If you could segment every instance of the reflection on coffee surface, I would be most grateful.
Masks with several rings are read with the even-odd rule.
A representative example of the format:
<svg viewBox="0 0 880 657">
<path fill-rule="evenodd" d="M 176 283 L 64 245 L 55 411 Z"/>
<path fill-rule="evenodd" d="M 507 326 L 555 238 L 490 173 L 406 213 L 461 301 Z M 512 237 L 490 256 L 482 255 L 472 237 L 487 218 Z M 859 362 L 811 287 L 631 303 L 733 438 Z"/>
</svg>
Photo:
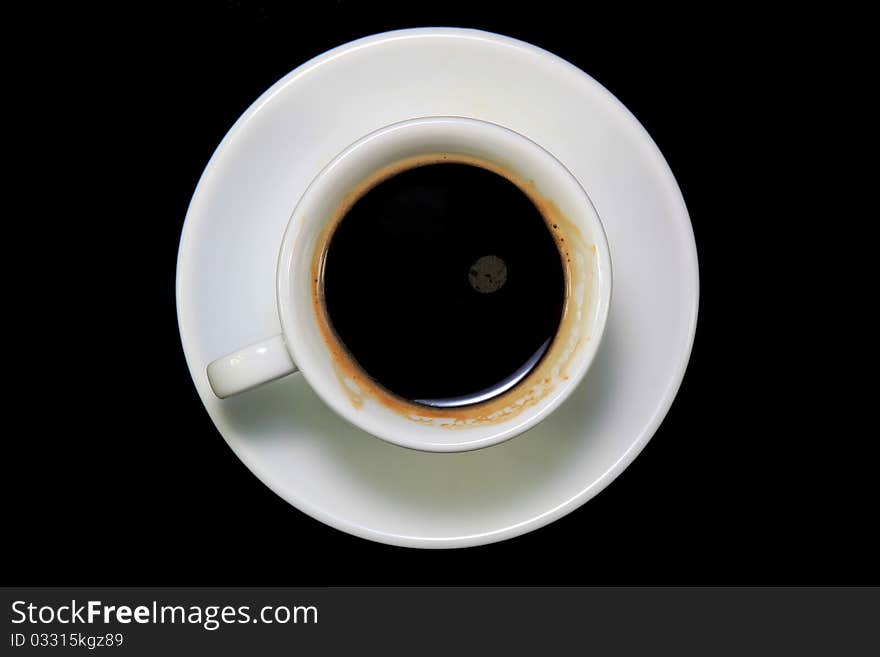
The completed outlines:
<svg viewBox="0 0 880 657">
<path fill-rule="evenodd" d="M 560 252 L 541 212 L 515 184 L 498 174 L 474 165 L 450 162 L 426 164 L 402 171 L 371 188 L 353 204 L 332 233 L 324 260 L 323 291 L 329 322 L 355 361 L 375 382 L 404 399 L 433 406 L 457 406 L 485 401 L 511 388 L 535 367 L 549 347 L 560 324 L 565 298 L 565 276 Z"/>
</svg>

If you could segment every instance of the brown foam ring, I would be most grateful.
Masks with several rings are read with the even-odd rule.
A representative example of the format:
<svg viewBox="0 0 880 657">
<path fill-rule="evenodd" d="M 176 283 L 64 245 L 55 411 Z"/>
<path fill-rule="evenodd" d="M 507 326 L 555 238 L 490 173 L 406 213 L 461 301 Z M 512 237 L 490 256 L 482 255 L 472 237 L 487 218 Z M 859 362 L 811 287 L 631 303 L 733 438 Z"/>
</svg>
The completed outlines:
<svg viewBox="0 0 880 657">
<path fill-rule="evenodd" d="M 563 214 L 553 201 L 540 195 L 533 180 L 523 180 L 502 166 L 467 155 L 452 153 L 435 153 L 404 158 L 378 170 L 347 193 L 319 236 L 312 263 L 312 303 L 322 336 L 330 352 L 340 384 L 354 407 L 359 409 L 368 398 L 413 421 L 454 429 L 501 423 L 509 420 L 546 397 L 558 383 L 569 379 L 568 368 L 581 345 L 590 340 L 590 335 L 582 335 L 584 314 L 589 311 L 593 272 L 592 260 L 597 252 L 594 244 L 588 245 L 578 227 Z M 484 168 L 508 179 L 530 198 L 542 215 L 556 241 L 562 259 L 565 276 L 565 298 L 560 326 L 548 350 L 537 366 L 516 386 L 498 396 L 483 402 L 463 407 L 443 408 L 421 405 L 402 398 L 375 382 L 351 357 L 333 328 L 324 305 L 322 279 L 327 249 L 336 226 L 356 201 L 374 186 L 404 170 L 435 163 L 461 163 Z M 573 288 L 572 281 L 583 281 L 583 289 Z"/>
</svg>

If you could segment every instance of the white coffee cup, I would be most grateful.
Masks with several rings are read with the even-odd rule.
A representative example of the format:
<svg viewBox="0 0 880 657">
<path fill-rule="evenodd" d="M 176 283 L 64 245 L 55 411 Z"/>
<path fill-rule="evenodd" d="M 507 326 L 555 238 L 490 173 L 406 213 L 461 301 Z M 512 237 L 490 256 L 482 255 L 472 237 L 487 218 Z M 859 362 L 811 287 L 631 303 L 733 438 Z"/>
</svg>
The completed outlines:
<svg viewBox="0 0 880 657">
<path fill-rule="evenodd" d="M 442 452 L 462 451 L 486 447 L 516 436 L 544 419 L 564 401 L 585 376 L 599 346 L 606 322 L 612 286 L 610 254 L 603 227 L 590 199 L 575 177 L 547 151 L 518 133 L 494 124 L 464 117 L 424 117 L 385 126 L 350 145 L 317 174 L 292 213 L 280 247 L 276 276 L 277 306 L 283 333 L 210 362 L 206 372 L 215 395 L 225 398 L 298 371 L 327 405 L 353 424 L 382 439 L 408 448 Z M 448 408 L 427 407 L 398 398 L 368 378 L 347 353 L 333 331 L 323 309 L 320 283 L 323 252 L 336 222 L 367 188 L 415 162 L 436 161 L 463 161 L 479 164 L 509 178 L 536 203 L 556 238 L 566 269 L 566 292 L 563 317 L 556 336 L 539 364 L 512 388 L 490 400 L 468 406 Z"/>
</svg>

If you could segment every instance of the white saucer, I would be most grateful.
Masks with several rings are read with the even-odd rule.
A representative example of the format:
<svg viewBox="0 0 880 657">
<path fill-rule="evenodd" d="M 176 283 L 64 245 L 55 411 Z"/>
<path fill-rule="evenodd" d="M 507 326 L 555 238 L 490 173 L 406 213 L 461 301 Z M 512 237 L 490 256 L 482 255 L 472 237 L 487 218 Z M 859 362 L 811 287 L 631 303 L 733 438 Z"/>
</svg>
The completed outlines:
<svg viewBox="0 0 880 657">
<path fill-rule="evenodd" d="M 508 38 L 472 30 L 427 28 L 381 34 L 342 46 L 297 68 L 261 96 L 229 131 L 205 170 L 189 206 L 179 252 L 177 294 L 181 338 L 190 371 L 205 407 L 228 444 L 257 477 L 295 507 L 339 529 L 371 540 L 416 547 L 460 547 L 502 540 L 540 527 L 580 506 L 612 481 L 644 447 L 666 414 L 683 377 L 693 341 L 698 303 L 698 268 L 693 233 L 681 193 L 661 153 L 637 120 L 606 90 L 580 70 L 539 48 Z M 526 434 L 490 449 L 456 454 L 421 453 L 388 444 L 349 425 L 328 410 L 298 374 L 223 402 L 212 395 L 204 373 L 208 362 L 232 350 L 281 332 L 274 301 L 276 259 L 285 225 L 305 186 L 332 157 L 362 135 L 389 123 L 426 115 L 466 115 L 507 126 L 541 144 L 569 168 L 588 192 L 605 224 L 616 278 L 606 336 L 585 382 L 554 415 Z"/>
</svg>

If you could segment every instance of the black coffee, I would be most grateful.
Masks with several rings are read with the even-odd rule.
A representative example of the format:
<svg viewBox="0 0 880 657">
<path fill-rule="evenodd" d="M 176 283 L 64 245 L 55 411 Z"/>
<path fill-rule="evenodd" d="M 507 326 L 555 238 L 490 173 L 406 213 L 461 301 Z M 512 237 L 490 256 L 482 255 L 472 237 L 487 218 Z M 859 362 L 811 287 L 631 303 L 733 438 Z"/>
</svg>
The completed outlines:
<svg viewBox="0 0 880 657">
<path fill-rule="evenodd" d="M 330 322 L 349 352 L 367 374 L 386 389 L 408 400 L 434 406 L 456 406 L 483 401 L 509 389 L 533 368 L 547 350 L 559 326 L 564 302 L 564 276 L 561 255 L 542 215 L 532 201 L 508 179 L 480 167 L 458 163 L 434 163 L 408 169 L 378 184 L 357 200 L 335 229 L 327 249 L 323 277 L 325 302 Z"/>
</svg>

